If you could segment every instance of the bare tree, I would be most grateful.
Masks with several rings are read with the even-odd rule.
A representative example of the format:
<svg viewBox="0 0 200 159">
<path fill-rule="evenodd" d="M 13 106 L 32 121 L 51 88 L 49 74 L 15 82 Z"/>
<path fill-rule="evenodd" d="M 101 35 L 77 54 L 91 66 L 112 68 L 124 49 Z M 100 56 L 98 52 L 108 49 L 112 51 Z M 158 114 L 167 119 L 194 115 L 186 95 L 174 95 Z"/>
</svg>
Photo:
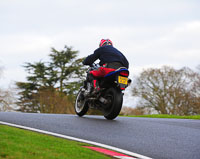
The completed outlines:
<svg viewBox="0 0 200 159">
<path fill-rule="evenodd" d="M 15 101 L 14 95 L 12 91 L 7 89 L 0 88 L 0 111 L 8 111 L 13 110 L 13 107 L 12 106 L 14 105 Z M 0 67 L 0 78 L 2 77 L 3 69 L 4 68 Z"/>
<path fill-rule="evenodd" d="M 12 94 L 8 91 L 7 91 L 0 89 L 0 111 L 9 111 L 13 109 L 11 106 L 13 103 L 13 98 Z"/>
<path fill-rule="evenodd" d="M 153 69 L 153 68 L 145 70 L 141 73 L 139 77 L 137 77 L 133 83 L 134 83 L 133 91 L 133 96 L 135 96 L 140 97 L 140 101 L 138 105 L 145 107 L 152 108 L 161 114 L 171 114 L 186 115 L 193 114 L 193 105 L 194 97 L 192 93 L 191 92 L 193 87 L 194 81 L 193 79 L 194 73 L 191 69 L 187 68 L 183 68 L 179 70 L 177 70 L 171 67 L 165 66 L 164 66 L 160 69 Z"/>
<path fill-rule="evenodd" d="M 8 98 L 9 93 L 8 92 L 3 90 L 3 89 L 0 88 L 0 111 L 5 111 L 6 110 L 8 106 L 8 102 L 6 100 L 7 96 Z M 2 75 L 2 67 L 0 67 L 0 79 Z"/>
<path fill-rule="evenodd" d="M 194 96 L 193 102 L 193 106 L 192 104 L 193 110 L 196 114 L 200 114 L 200 64 L 197 68 L 197 72 L 194 73 L 192 77 L 194 81 L 192 89 L 192 93 L 191 91 L 193 98 Z"/>
</svg>

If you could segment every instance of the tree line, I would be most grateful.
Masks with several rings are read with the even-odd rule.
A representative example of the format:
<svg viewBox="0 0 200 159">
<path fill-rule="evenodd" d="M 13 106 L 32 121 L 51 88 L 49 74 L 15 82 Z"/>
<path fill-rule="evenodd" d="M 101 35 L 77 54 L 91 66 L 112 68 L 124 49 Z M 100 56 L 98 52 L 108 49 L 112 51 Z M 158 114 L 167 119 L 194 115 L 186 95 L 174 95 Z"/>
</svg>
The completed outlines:
<svg viewBox="0 0 200 159">
<path fill-rule="evenodd" d="M 23 112 L 59 113 L 74 113 L 74 109 L 73 106 L 76 94 L 86 76 L 86 67 L 82 64 L 83 58 L 78 58 L 78 51 L 72 49 L 74 48 L 66 46 L 61 51 L 52 48 L 49 56 L 49 61 L 41 61 L 30 63 L 25 63 L 23 67 L 28 74 L 26 78 L 28 82 L 15 82 L 18 89 L 17 102 L 15 102 L 20 108 L 19 110 Z M 138 99 L 137 106 L 137 113 L 143 112 L 155 112 L 160 114 L 191 115 L 200 114 L 200 64 L 195 71 L 186 67 L 179 69 L 174 69 L 173 67 L 165 66 L 161 68 L 151 68 L 143 70 L 137 77 L 133 77 L 134 79 L 132 83 L 132 95 Z M 9 108 L 10 109 L 9 105 L 11 104 L 10 100 L 11 94 L 7 91 L 2 91 L 0 88 L 0 111 L 4 111 Z M 131 109 L 127 109 L 128 112 Z"/>
<path fill-rule="evenodd" d="M 65 46 L 63 50 L 59 51 L 54 48 L 51 49 L 51 53 L 49 55 L 49 62 L 43 62 L 41 61 L 33 63 L 25 63 L 24 67 L 28 74 L 27 78 L 27 82 L 17 82 L 16 84 L 20 91 L 18 92 L 19 98 L 17 103 L 20 107 L 20 110 L 24 112 L 30 112 L 53 113 L 73 113 L 73 105 L 74 97 L 77 91 L 80 87 L 85 77 L 85 68 L 82 64 L 82 58 L 77 58 L 78 54 L 78 51 L 73 50 L 72 47 Z"/>
<path fill-rule="evenodd" d="M 133 96 L 139 99 L 137 107 L 141 109 L 141 108 L 161 114 L 187 115 L 195 115 L 200 114 L 200 66 L 197 67 L 197 71 L 194 71 L 189 68 L 185 67 L 180 69 L 175 69 L 168 66 L 164 66 L 160 69 L 156 68 L 150 68 L 145 70 L 137 77 L 135 79 L 133 83 L 133 87 L 132 92 Z"/>
</svg>

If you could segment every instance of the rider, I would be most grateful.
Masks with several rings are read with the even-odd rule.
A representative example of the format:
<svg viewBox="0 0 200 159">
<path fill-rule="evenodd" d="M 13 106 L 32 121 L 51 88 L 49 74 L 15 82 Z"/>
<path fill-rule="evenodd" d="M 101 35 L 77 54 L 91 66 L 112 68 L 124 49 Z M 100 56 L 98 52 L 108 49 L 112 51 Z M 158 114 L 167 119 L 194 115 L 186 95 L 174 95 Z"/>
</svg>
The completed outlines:
<svg viewBox="0 0 200 159">
<path fill-rule="evenodd" d="M 112 46 L 114 45 L 110 39 L 102 39 L 100 42 L 99 47 L 94 52 L 94 53 L 88 56 L 87 57 L 83 62 L 84 65 L 92 65 L 98 58 L 100 61 L 100 63 L 99 63 L 101 67 L 100 67 L 96 70 L 90 71 L 87 78 L 88 81 L 93 81 L 93 86 L 95 90 L 96 88 L 96 84 L 97 78 L 103 77 L 109 73 L 110 72 L 114 71 L 119 68 L 122 67 L 126 67 L 128 70 L 129 66 L 129 63 L 125 56 L 118 50 Z"/>
</svg>

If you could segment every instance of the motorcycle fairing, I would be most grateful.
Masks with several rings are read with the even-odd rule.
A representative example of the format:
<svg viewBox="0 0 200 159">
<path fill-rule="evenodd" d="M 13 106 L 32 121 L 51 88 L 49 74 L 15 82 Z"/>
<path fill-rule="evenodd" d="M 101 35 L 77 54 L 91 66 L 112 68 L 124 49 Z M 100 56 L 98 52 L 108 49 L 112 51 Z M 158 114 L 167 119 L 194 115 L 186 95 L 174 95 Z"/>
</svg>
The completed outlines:
<svg viewBox="0 0 200 159">
<path fill-rule="evenodd" d="M 127 72 L 127 76 L 128 78 L 129 73 L 128 69 L 124 69 L 126 68 L 122 69 L 118 69 L 114 71 L 109 73 L 105 76 L 104 75 L 105 78 L 111 76 L 112 76 L 116 74 L 121 74 L 119 73 L 124 71 Z"/>
<path fill-rule="evenodd" d="M 121 90 L 125 90 L 125 89 L 128 85 L 128 79 L 129 73 L 128 69 L 124 68 L 120 69 L 118 69 L 112 72 L 111 72 L 105 76 L 104 77 L 104 84 L 108 82 L 110 80 L 114 78 L 116 82 L 117 82 L 119 87 Z"/>
</svg>

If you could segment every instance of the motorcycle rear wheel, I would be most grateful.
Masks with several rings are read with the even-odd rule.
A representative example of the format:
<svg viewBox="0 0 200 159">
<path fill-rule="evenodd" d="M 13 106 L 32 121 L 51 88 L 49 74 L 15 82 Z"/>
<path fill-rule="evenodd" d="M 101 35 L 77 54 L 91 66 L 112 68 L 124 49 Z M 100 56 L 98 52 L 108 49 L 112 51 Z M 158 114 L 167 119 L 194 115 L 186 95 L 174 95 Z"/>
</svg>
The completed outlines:
<svg viewBox="0 0 200 159">
<path fill-rule="evenodd" d="M 85 100 L 82 90 L 83 89 L 80 89 L 77 95 L 74 107 L 75 109 L 76 114 L 81 117 L 82 116 L 86 114 L 89 108 L 89 107 L 86 101 Z"/>
<path fill-rule="evenodd" d="M 119 89 L 115 88 L 111 88 L 107 90 L 104 97 L 105 98 L 109 101 L 109 105 L 106 106 L 106 108 L 104 108 L 103 113 L 105 118 L 109 120 L 112 120 L 118 116 L 120 112 L 122 107 L 123 97 L 122 93 Z"/>
</svg>

